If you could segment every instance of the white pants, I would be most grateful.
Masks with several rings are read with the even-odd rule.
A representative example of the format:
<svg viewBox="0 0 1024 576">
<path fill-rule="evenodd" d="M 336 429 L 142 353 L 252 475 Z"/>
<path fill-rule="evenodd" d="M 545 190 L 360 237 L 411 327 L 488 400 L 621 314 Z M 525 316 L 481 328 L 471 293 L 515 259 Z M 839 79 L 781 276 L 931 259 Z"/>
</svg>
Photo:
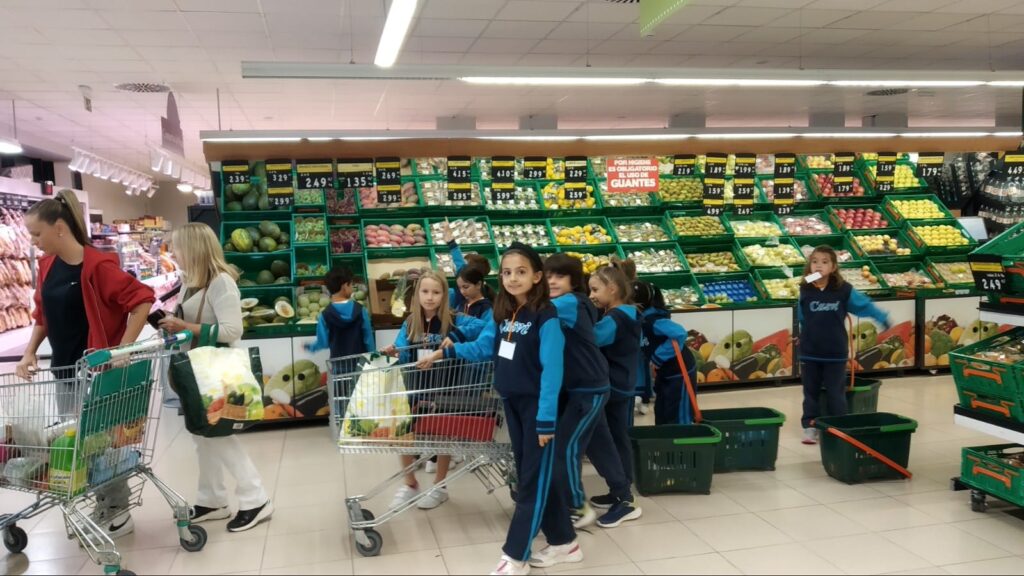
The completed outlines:
<svg viewBox="0 0 1024 576">
<path fill-rule="evenodd" d="M 268 501 L 260 476 L 242 444 L 236 436 L 209 438 L 193 435 L 196 446 L 199 463 L 199 475 L 196 505 L 212 508 L 228 506 L 228 495 L 224 475 L 225 468 L 234 476 L 237 485 L 236 492 L 238 497 L 240 510 L 247 510 L 260 507 Z"/>
</svg>

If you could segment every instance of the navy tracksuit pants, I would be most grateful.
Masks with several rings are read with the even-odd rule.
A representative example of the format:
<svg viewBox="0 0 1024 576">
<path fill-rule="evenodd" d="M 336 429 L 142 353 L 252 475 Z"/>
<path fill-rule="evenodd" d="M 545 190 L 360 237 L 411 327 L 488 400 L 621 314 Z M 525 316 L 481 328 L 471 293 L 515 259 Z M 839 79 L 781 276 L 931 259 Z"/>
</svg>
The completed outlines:
<svg viewBox="0 0 1024 576">
<path fill-rule="evenodd" d="M 518 481 L 515 507 L 503 551 L 507 556 L 518 561 L 526 561 L 530 558 L 532 542 L 539 531 L 543 531 L 549 545 L 563 545 L 574 541 L 576 537 L 563 492 L 557 478 L 566 476 L 565 467 L 559 469 L 556 456 L 556 438 L 543 448 L 539 446 L 536 422 L 538 407 L 538 397 L 516 396 L 504 399 L 506 419 L 515 460 Z"/>
<path fill-rule="evenodd" d="M 559 469 L 566 470 L 567 474 L 561 477 L 561 488 L 569 506 L 579 509 L 587 502 L 582 482 L 582 457 L 586 452 L 598 423 L 604 414 L 604 407 L 609 395 L 607 391 L 600 393 L 570 393 L 563 395 L 555 440 Z"/>
<path fill-rule="evenodd" d="M 821 415 L 820 395 L 823 388 L 826 393 L 828 415 L 846 415 L 848 411 L 846 395 L 847 367 L 846 361 L 836 362 L 826 362 L 805 361 L 801 363 L 801 374 L 804 396 L 801 423 L 804 428 L 810 427 L 813 420 Z"/>
<path fill-rule="evenodd" d="M 654 382 L 654 388 L 656 393 L 655 404 L 655 425 L 676 424 L 690 424 L 693 420 L 689 396 L 686 390 L 686 385 L 681 374 L 677 374 L 669 376 L 664 376 L 659 372 Z M 695 388 L 696 394 L 696 369 L 694 367 L 687 371 L 691 382 Z"/>
<path fill-rule="evenodd" d="M 620 500 L 632 501 L 632 450 L 628 432 L 631 422 L 634 400 L 633 396 L 612 392 L 597 423 L 591 440 L 585 452 L 599 474 L 606 482 L 609 488 L 609 493 Z"/>
</svg>

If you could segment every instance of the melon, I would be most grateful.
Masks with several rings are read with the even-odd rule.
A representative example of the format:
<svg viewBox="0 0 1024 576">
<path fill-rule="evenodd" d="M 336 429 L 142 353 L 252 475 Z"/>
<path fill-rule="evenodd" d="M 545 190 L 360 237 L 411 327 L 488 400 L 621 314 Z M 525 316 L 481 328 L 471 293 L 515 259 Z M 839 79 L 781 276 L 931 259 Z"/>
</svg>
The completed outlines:
<svg viewBox="0 0 1024 576">
<path fill-rule="evenodd" d="M 276 281 L 273 273 L 268 270 L 263 270 L 258 273 L 256 280 L 257 284 L 264 285 L 272 284 Z"/>
<path fill-rule="evenodd" d="M 251 312 L 251 318 L 265 319 L 277 317 L 277 313 L 273 310 L 269 309 L 256 309 Z"/>
<path fill-rule="evenodd" d="M 289 302 L 285 301 L 279 301 L 275 304 L 274 309 L 277 315 L 283 318 L 288 319 L 295 317 L 295 310 Z"/>
<path fill-rule="evenodd" d="M 237 228 L 231 234 L 231 244 L 240 252 L 246 253 L 252 251 L 253 247 L 253 242 L 247 231 L 243 228 Z"/>
<path fill-rule="evenodd" d="M 271 264 L 270 269 L 274 276 L 280 278 L 278 277 L 288 276 L 290 271 L 290 265 L 286 262 L 282 260 L 274 260 Z"/>
<path fill-rule="evenodd" d="M 256 298 L 245 298 L 241 300 L 241 306 L 243 310 L 249 310 L 254 308 L 259 305 L 259 300 Z"/>
</svg>

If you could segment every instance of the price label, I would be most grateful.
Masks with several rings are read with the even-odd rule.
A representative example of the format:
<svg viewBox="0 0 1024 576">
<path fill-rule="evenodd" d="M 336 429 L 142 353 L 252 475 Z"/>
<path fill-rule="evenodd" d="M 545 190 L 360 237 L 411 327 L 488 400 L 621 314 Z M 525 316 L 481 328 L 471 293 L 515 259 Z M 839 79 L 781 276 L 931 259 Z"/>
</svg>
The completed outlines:
<svg viewBox="0 0 1024 576">
<path fill-rule="evenodd" d="M 300 189 L 325 189 L 334 185 L 334 162 L 331 160 L 313 160 L 311 161 L 301 161 L 297 163 L 296 170 L 296 174 L 297 184 Z"/>
<path fill-rule="evenodd" d="M 793 213 L 795 200 L 795 189 L 796 158 L 794 153 L 780 153 L 775 155 L 774 161 L 775 165 L 773 201 L 773 209 L 776 215 L 787 215 Z"/>
<path fill-rule="evenodd" d="M 691 176 L 695 174 L 696 168 L 696 155 L 690 154 L 684 154 L 682 155 L 675 155 L 673 159 L 673 170 L 672 174 L 675 176 Z"/>
<path fill-rule="evenodd" d="M 851 152 L 839 152 L 834 154 L 833 163 L 834 189 L 836 195 L 849 195 L 853 193 L 853 170 L 855 155 Z"/>
<path fill-rule="evenodd" d="M 944 161 L 944 152 L 919 152 L 918 164 L 916 171 L 916 175 L 920 178 L 933 178 L 940 177 L 942 173 Z"/>
<path fill-rule="evenodd" d="M 747 153 L 737 153 L 734 175 L 734 211 L 740 215 L 748 215 L 753 212 L 756 192 L 755 184 L 756 168 L 756 155 Z"/>
<path fill-rule="evenodd" d="M 372 159 L 367 158 L 365 159 L 346 159 L 338 161 L 338 173 L 339 185 L 343 188 L 366 188 L 374 186 L 374 165 Z"/>
<path fill-rule="evenodd" d="M 376 186 L 378 204 L 397 204 L 401 202 L 401 160 L 397 157 L 382 157 L 375 160 Z"/>
<path fill-rule="evenodd" d="M 1001 254 L 970 254 L 968 258 L 976 288 L 981 291 L 992 292 L 1003 292 L 1008 283 L 1007 273 L 1002 263 Z"/>
<path fill-rule="evenodd" d="M 524 178 L 528 180 L 541 180 L 547 178 L 547 157 L 526 157 L 524 160 Z"/>
<path fill-rule="evenodd" d="M 450 202 L 468 202 L 472 200 L 471 177 L 471 158 L 468 156 L 450 156 L 447 161 L 447 197 Z"/>
<path fill-rule="evenodd" d="M 515 171 L 515 158 L 510 156 L 492 157 L 491 168 L 491 174 L 492 182 L 497 183 L 514 183 L 516 174 Z"/>
<path fill-rule="evenodd" d="M 1018 152 L 1007 152 L 1004 157 L 1005 171 L 1008 177 L 1020 177 L 1024 176 L 1024 153 Z"/>
<path fill-rule="evenodd" d="M 275 208 L 290 207 L 294 202 L 294 192 L 292 166 L 292 160 L 267 160 L 266 164 L 268 203 Z"/>
<path fill-rule="evenodd" d="M 706 157 L 706 166 L 704 178 L 703 199 L 704 213 L 713 216 L 721 215 L 725 210 L 724 191 L 727 155 L 723 153 L 709 153 Z"/>
<path fill-rule="evenodd" d="M 222 162 L 223 182 L 228 185 L 243 184 L 249 184 L 251 179 L 249 165 L 248 161 L 244 160 L 229 160 Z"/>
<path fill-rule="evenodd" d="M 565 181 L 568 183 L 585 183 L 588 177 L 587 158 L 580 156 L 570 156 L 565 159 Z"/>
<path fill-rule="evenodd" d="M 895 170 L 897 155 L 895 152 L 878 152 L 878 160 L 876 168 L 875 185 L 877 194 L 885 194 L 894 191 Z"/>
</svg>

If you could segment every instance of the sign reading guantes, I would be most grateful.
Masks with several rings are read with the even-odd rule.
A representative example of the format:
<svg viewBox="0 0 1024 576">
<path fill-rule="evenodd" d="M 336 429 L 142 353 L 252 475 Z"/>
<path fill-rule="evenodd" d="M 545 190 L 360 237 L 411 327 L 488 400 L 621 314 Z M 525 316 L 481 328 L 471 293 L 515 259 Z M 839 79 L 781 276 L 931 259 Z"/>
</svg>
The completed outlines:
<svg viewBox="0 0 1024 576">
<path fill-rule="evenodd" d="M 657 192 L 659 185 L 659 165 L 655 157 L 613 157 L 608 160 L 607 171 L 607 192 L 612 193 L 643 192 Z"/>
</svg>

